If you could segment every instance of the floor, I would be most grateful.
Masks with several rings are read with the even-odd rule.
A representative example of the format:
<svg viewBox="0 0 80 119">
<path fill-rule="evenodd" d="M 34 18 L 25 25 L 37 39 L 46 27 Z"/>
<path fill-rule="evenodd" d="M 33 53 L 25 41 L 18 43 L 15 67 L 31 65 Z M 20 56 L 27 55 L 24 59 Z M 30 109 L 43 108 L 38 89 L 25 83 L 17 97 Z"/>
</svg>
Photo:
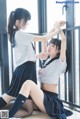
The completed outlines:
<svg viewBox="0 0 80 119">
<path fill-rule="evenodd" d="M 48 115 L 38 111 L 34 111 L 32 115 L 28 117 L 24 118 L 9 118 L 12 119 L 52 119 L 52 118 L 48 116 Z M 67 119 L 80 119 L 80 112 L 73 111 L 73 115 L 68 117 Z"/>
</svg>

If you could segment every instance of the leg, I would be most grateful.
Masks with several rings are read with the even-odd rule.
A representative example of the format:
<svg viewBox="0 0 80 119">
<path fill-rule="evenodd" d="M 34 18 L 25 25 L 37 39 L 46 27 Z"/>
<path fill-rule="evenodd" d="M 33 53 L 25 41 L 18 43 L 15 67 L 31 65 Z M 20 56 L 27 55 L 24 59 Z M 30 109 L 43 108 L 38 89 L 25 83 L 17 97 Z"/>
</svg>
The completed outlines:
<svg viewBox="0 0 80 119">
<path fill-rule="evenodd" d="M 14 116 L 14 117 L 19 118 L 27 117 L 28 116 L 32 114 L 33 110 L 33 101 L 30 99 L 29 99 L 26 101 L 25 102 L 22 107 Z M 8 104 L 1 109 L 5 110 L 3 109 L 9 109 L 10 110 L 14 104 L 14 101 L 12 102 L 9 104 Z"/>
<path fill-rule="evenodd" d="M 4 93 L 2 97 L 8 104 L 14 97 L 11 96 L 5 93 L 5 95 Z"/>
<path fill-rule="evenodd" d="M 11 103 L 8 104 L 2 108 L 1 107 L 2 110 L 7 109 L 9 110 L 9 108 L 10 110 L 13 105 L 12 101 Z"/>
<path fill-rule="evenodd" d="M 6 93 L 1 97 L 0 98 L 0 109 L 4 107 L 5 105 L 9 104 L 13 97 L 8 95 Z"/>
<path fill-rule="evenodd" d="M 22 107 L 14 116 L 14 117 L 19 118 L 23 118 L 29 116 L 33 113 L 33 101 L 31 99 L 26 101 L 25 102 Z"/>
<path fill-rule="evenodd" d="M 13 117 L 16 113 L 21 107 L 28 97 L 29 95 L 33 98 L 32 99 L 34 102 L 38 107 L 41 111 L 46 112 L 45 108 L 43 103 L 44 95 L 42 91 L 33 81 L 29 80 L 27 80 L 23 85 L 19 94 L 17 97 L 15 102 L 12 108 L 9 113 L 10 117 Z"/>
<path fill-rule="evenodd" d="M 34 102 L 38 107 L 41 111 L 46 112 L 45 109 L 43 102 L 44 96 L 43 91 L 39 88 L 40 87 L 33 82 L 34 81 L 28 80 L 25 82 L 24 83 L 19 93 L 25 96 L 25 97 L 30 95 L 32 98 L 32 99 Z"/>
</svg>

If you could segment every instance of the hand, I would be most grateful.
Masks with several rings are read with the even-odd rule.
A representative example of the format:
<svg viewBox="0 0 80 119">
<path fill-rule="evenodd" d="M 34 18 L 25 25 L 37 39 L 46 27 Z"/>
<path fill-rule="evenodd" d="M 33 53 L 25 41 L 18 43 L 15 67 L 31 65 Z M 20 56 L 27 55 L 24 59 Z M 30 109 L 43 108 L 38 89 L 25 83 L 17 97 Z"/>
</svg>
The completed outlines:
<svg viewBox="0 0 80 119">
<path fill-rule="evenodd" d="M 60 27 L 65 25 L 67 23 L 64 21 L 59 21 L 59 23 Z"/>
<path fill-rule="evenodd" d="M 57 29 L 65 25 L 66 22 L 64 21 L 56 21 L 54 25 L 54 28 Z"/>
<path fill-rule="evenodd" d="M 57 20 L 54 25 L 54 28 L 55 30 L 60 28 L 60 26 L 61 22 L 60 24 Z"/>
</svg>

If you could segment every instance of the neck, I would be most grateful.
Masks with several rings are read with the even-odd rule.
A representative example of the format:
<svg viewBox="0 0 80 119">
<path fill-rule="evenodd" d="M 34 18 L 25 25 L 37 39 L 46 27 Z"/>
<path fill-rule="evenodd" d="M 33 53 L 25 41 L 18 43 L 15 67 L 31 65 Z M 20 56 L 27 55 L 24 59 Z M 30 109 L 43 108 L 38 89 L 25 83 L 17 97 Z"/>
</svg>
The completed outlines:
<svg viewBox="0 0 80 119">
<path fill-rule="evenodd" d="M 55 56 L 50 56 L 50 59 L 57 57 Z"/>
</svg>

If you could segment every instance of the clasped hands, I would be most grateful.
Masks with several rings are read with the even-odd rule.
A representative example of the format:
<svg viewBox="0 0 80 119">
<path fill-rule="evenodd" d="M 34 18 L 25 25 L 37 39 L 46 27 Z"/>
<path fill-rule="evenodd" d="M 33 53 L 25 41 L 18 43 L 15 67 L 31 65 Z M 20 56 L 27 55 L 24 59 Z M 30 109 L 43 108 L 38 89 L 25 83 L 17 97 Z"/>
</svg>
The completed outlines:
<svg viewBox="0 0 80 119">
<path fill-rule="evenodd" d="M 56 30 L 57 29 L 61 31 L 61 27 L 65 25 L 67 23 L 64 21 L 56 21 L 54 24 L 54 29 Z"/>
</svg>

